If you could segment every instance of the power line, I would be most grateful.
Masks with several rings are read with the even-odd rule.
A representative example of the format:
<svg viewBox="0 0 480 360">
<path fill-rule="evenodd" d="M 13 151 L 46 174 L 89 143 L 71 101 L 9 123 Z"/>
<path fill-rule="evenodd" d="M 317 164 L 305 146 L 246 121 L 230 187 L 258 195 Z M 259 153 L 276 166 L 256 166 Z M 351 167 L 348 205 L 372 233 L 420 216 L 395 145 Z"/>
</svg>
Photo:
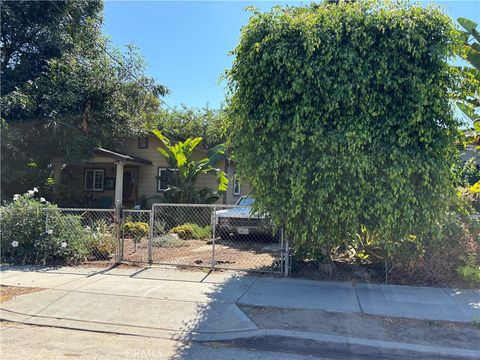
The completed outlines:
<svg viewBox="0 0 480 360">
<path fill-rule="evenodd" d="M 136 80 L 148 91 L 154 91 L 154 89 L 148 84 L 144 83 L 144 81 L 126 67 L 125 67 L 123 63 L 110 53 L 106 47 L 102 44 L 98 44 L 99 46 L 102 50 L 106 54 L 114 61 L 124 69 L 130 76 Z M 164 100 L 160 97 L 158 97 L 159 101 L 169 109 L 176 115 L 181 119 L 185 121 L 189 121 L 191 119 L 184 118 L 175 108 L 171 106 Z"/>
</svg>

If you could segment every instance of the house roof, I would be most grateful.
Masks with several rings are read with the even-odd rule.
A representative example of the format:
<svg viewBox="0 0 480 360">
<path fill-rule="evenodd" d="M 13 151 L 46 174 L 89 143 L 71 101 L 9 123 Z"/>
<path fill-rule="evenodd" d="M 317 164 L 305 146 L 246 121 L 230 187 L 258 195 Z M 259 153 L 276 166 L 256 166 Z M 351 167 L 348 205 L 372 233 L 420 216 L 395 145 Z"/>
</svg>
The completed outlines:
<svg viewBox="0 0 480 360">
<path fill-rule="evenodd" d="M 116 152 L 102 148 L 97 148 L 94 150 L 94 154 L 100 156 L 106 157 L 115 160 L 125 161 L 143 164 L 152 165 L 153 163 L 149 160 L 144 159 L 136 156 Z"/>
</svg>

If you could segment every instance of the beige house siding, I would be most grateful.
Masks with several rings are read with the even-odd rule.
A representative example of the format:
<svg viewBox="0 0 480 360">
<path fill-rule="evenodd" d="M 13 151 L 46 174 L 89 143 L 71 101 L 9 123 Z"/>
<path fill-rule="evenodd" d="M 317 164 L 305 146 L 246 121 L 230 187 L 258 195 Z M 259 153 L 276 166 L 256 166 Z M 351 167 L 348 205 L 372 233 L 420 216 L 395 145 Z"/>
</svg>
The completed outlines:
<svg viewBox="0 0 480 360">
<path fill-rule="evenodd" d="M 139 167 L 138 180 L 138 195 L 140 196 L 145 195 L 147 199 L 155 195 L 161 194 L 157 190 L 157 182 L 156 175 L 157 177 L 159 167 L 168 167 L 166 160 L 155 150 L 162 145 L 159 140 L 149 136 L 148 148 L 144 149 L 138 149 L 138 139 L 133 139 L 129 141 L 119 150 L 124 153 L 142 158 L 151 161 L 154 165 L 142 165 Z"/>
<path fill-rule="evenodd" d="M 135 168 L 137 172 L 137 183 L 136 194 L 137 204 L 142 196 L 146 197 L 148 202 L 147 206 L 150 206 L 152 202 L 157 202 L 160 200 L 151 198 L 157 195 L 162 195 L 157 190 L 157 176 L 159 167 L 167 168 L 168 164 L 164 158 L 156 149 L 164 146 L 154 135 L 148 137 L 148 148 L 139 148 L 138 143 L 138 139 L 131 139 L 119 148 L 119 152 L 147 160 L 152 162 L 152 165 L 142 164 L 126 164 L 124 170 Z M 82 193 L 88 197 L 96 199 L 96 206 L 107 206 L 106 204 L 110 202 L 112 208 L 115 197 L 115 191 L 112 189 L 100 191 L 86 191 L 84 186 L 85 182 L 85 169 L 103 169 L 105 178 L 116 178 L 116 163 L 110 158 L 99 156 L 95 156 L 92 160 L 85 164 L 80 166 L 72 166 L 65 176 L 64 183 L 77 192 Z M 219 204 L 235 204 L 241 196 L 249 194 L 249 187 L 241 183 L 241 190 L 240 195 L 235 195 L 233 179 L 235 174 L 235 162 L 224 159 L 218 162 L 217 167 L 225 171 L 229 179 L 228 189 L 224 194 L 217 202 Z M 212 175 L 200 175 L 195 186 L 199 189 L 205 187 L 212 188 L 216 188 L 216 177 Z M 206 151 L 198 149 L 192 155 L 193 159 L 200 160 L 206 156 Z"/>
<path fill-rule="evenodd" d="M 115 195 L 114 190 L 92 191 L 85 191 L 85 170 L 90 169 L 100 169 L 104 170 L 104 178 L 114 178 L 116 167 L 111 161 L 111 159 L 95 158 L 87 164 L 70 167 L 62 176 L 63 178 L 62 182 L 65 184 L 76 193 L 85 195 L 97 200 L 91 204 L 87 202 L 80 205 L 82 207 L 113 207 L 113 202 Z M 76 207 L 80 204 L 74 203 L 76 202 L 69 203 L 68 199 L 64 199 L 63 207 Z"/>
<path fill-rule="evenodd" d="M 151 166 L 148 165 L 140 166 L 138 190 L 139 195 L 144 195 L 148 198 L 154 195 L 158 195 L 157 188 L 157 181 L 156 179 L 158 167 L 167 167 L 168 165 L 165 159 L 160 155 L 156 149 L 164 145 L 153 135 L 148 137 L 148 149 L 138 149 L 138 139 L 133 139 L 127 142 L 121 150 L 122 152 L 152 161 L 153 165 Z M 233 177 L 235 173 L 235 164 L 233 161 L 223 160 L 217 164 L 217 167 L 225 171 L 229 179 L 229 184 L 228 189 L 224 195 L 216 203 L 235 204 L 241 195 L 249 195 L 249 187 L 241 183 L 241 190 L 240 195 L 234 195 L 233 186 Z M 200 175 L 197 181 L 196 187 L 201 188 L 205 187 L 212 188 L 216 188 L 216 177 L 212 175 Z M 193 153 L 193 160 L 199 160 L 207 156 L 204 151 L 198 150 Z"/>
<path fill-rule="evenodd" d="M 228 189 L 224 196 L 225 196 L 225 202 L 223 203 L 230 204 L 235 204 L 241 196 L 249 195 L 250 190 L 247 184 L 240 183 L 240 194 L 235 196 L 234 191 L 234 178 L 236 170 L 236 166 L 235 162 L 226 160 L 226 165 L 224 169 L 229 179 L 229 184 Z"/>
</svg>

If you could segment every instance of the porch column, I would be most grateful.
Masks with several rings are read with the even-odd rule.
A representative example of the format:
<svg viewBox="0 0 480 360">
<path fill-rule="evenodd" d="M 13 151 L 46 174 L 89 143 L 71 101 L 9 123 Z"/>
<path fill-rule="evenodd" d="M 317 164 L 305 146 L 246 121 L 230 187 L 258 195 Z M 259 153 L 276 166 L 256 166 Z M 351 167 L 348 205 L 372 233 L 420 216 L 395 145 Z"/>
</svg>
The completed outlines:
<svg viewBox="0 0 480 360">
<path fill-rule="evenodd" d="M 122 161 L 117 161 L 116 164 L 116 170 L 115 191 L 115 206 L 116 208 L 122 206 L 123 190 L 123 182 L 124 162 Z"/>
</svg>

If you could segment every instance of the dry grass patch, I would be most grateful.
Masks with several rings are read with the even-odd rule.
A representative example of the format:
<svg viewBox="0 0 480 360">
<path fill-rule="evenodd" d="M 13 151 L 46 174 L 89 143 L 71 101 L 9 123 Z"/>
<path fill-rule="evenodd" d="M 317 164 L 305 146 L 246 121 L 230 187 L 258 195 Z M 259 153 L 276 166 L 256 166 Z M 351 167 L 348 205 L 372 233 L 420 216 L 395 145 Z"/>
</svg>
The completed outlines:
<svg viewBox="0 0 480 360">
<path fill-rule="evenodd" d="M 42 288 L 28 287 L 24 287 L 10 286 L 0 285 L 0 303 L 2 303 L 12 299 L 18 296 L 30 293 L 45 290 Z"/>
</svg>

